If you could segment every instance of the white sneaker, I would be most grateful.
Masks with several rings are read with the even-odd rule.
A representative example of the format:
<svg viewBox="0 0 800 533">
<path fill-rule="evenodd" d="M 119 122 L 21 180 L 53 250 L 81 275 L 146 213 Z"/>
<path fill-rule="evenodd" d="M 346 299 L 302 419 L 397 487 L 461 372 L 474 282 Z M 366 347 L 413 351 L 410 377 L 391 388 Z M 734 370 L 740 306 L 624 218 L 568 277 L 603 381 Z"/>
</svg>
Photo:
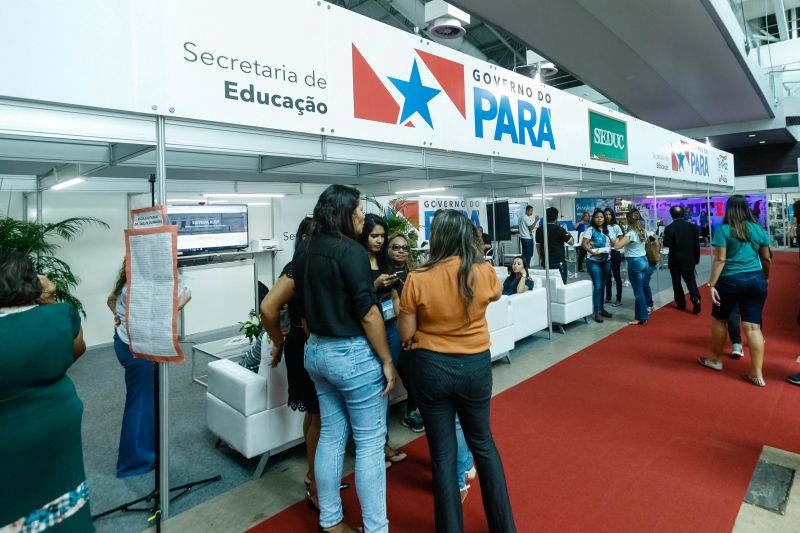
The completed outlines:
<svg viewBox="0 0 800 533">
<path fill-rule="evenodd" d="M 731 356 L 736 359 L 743 357 L 743 345 L 740 343 L 733 343 Z"/>
</svg>

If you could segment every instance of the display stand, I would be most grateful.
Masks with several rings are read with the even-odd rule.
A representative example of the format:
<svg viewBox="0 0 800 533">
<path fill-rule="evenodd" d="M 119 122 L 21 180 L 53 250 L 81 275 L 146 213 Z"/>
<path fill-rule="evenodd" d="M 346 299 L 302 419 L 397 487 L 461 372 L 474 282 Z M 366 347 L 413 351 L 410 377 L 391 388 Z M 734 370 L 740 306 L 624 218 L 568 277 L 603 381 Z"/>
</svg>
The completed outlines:
<svg viewBox="0 0 800 533">
<path fill-rule="evenodd" d="M 154 417 L 155 433 L 154 438 L 156 443 L 155 454 L 155 487 L 148 495 L 122 504 L 114 508 L 92 516 L 93 521 L 117 512 L 144 512 L 149 513 L 148 521 L 154 521 L 157 533 L 161 531 L 162 510 L 171 502 L 190 492 L 193 488 L 215 482 L 220 481 L 222 476 L 218 475 L 172 487 L 165 491 L 166 497 L 162 494 L 162 487 L 168 479 L 168 461 L 165 472 L 162 462 L 162 455 L 165 451 L 164 443 L 167 439 L 163 439 L 161 413 L 166 411 L 166 393 L 162 412 L 161 389 L 162 377 L 160 369 L 163 364 L 165 374 L 169 363 L 155 363 L 154 368 Z M 152 173 L 149 178 L 152 206 L 156 205 L 155 191 L 156 175 Z M 162 171 L 160 193 L 160 204 L 165 197 L 164 176 Z M 152 501 L 153 505 L 149 507 L 133 507 L 138 504 Z M 182 491 L 173 496 L 174 491 Z M 164 139 L 159 135 L 161 144 Z"/>
</svg>

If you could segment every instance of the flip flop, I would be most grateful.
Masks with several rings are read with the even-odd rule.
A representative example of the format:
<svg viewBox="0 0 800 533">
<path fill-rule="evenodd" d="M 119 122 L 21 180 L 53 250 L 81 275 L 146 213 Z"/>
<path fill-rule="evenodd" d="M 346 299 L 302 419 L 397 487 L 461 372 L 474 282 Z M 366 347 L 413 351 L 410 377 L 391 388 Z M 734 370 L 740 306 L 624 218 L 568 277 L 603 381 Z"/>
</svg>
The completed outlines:
<svg viewBox="0 0 800 533">
<path fill-rule="evenodd" d="M 763 377 L 759 378 L 754 377 L 749 375 L 750 374 L 746 374 L 742 376 L 745 380 L 754 385 L 760 387 L 765 387 L 766 385 L 765 381 L 764 381 Z"/>
<path fill-rule="evenodd" d="M 403 461 L 407 459 L 407 454 L 399 450 L 395 450 L 395 453 L 391 455 L 385 455 L 385 459 L 391 463 L 398 463 Z"/>
<path fill-rule="evenodd" d="M 720 372 L 723 368 L 722 361 L 715 362 L 705 357 L 701 357 L 697 360 L 699 364 L 706 367 Z"/>
</svg>

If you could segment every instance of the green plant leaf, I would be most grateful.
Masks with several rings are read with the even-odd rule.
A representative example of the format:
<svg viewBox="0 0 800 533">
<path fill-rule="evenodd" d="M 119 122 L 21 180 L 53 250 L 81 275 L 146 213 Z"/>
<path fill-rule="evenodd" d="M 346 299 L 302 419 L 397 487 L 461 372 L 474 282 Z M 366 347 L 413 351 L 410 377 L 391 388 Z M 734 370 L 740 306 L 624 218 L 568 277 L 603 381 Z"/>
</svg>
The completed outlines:
<svg viewBox="0 0 800 533">
<path fill-rule="evenodd" d="M 101 220 L 93 217 L 71 217 L 55 223 L 38 223 L 34 221 L 23 221 L 4 216 L 0 221 L 0 251 L 19 251 L 29 256 L 38 272 L 47 276 L 56 286 L 55 296 L 57 301 L 69 303 L 86 316 L 82 303 L 74 296 L 73 292 L 80 282 L 67 263 L 58 258 L 56 254 L 60 246 L 53 238 L 60 238 L 66 241 L 72 241 L 81 235 L 87 226 L 95 225 L 108 229 L 108 224 Z"/>
</svg>

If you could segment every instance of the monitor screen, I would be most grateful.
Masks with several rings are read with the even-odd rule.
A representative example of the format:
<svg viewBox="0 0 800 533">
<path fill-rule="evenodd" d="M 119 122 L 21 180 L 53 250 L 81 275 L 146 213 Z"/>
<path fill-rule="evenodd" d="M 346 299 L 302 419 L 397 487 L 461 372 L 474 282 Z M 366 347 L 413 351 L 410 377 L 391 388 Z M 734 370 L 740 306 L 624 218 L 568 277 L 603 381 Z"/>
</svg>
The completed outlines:
<svg viewBox="0 0 800 533">
<path fill-rule="evenodd" d="M 246 205 L 169 205 L 167 211 L 169 224 L 178 225 L 178 252 L 230 249 L 242 249 L 248 247 L 248 210 Z"/>
<path fill-rule="evenodd" d="M 511 239 L 510 228 L 510 222 L 509 205 L 508 201 L 500 201 L 486 204 L 487 214 L 487 219 L 489 231 L 497 241 L 506 241 Z"/>
<path fill-rule="evenodd" d="M 510 229 L 511 233 L 518 233 L 519 222 L 519 218 L 524 214 L 524 209 L 527 204 L 515 203 L 509 203 L 509 221 Z"/>
</svg>

